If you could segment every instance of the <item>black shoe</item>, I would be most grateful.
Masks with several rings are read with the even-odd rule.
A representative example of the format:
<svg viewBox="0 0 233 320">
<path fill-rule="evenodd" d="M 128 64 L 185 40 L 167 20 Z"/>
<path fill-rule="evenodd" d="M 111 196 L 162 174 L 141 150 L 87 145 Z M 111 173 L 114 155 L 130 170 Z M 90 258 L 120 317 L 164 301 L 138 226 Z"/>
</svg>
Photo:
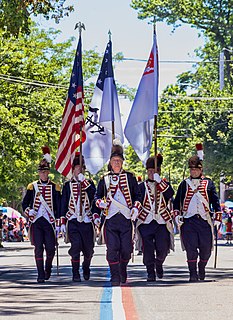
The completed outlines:
<svg viewBox="0 0 233 320">
<path fill-rule="evenodd" d="M 89 280 L 90 278 L 90 268 L 84 268 L 83 271 L 83 277 L 85 280 Z"/>
<path fill-rule="evenodd" d="M 155 274 L 148 274 L 147 281 L 148 282 L 155 282 L 156 281 L 156 277 Z"/>
<path fill-rule="evenodd" d="M 38 277 L 37 282 L 40 283 L 45 283 L 45 280 L 43 279 L 39 279 Z"/>
<path fill-rule="evenodd" d="M 120 286 L 120 282 L 118 281 L 111 281 L 111 286 Z"/>
<path fill-rule="evenodd" d="M 199 280 L 204 281 L 205 279 L 205 270 L 203 271 L 202 269 L 201 271 L 199 270 L 198 276 Z"/>
<path fill-rule="evenodd" d="M 162 265 L 156 265 L 156 274 L 159 279 L 162 279 L 163 277 L 163 269 Z"/>
<path fill-rule="evenodd" d="M 49 270 L 45 270 L 45 280 L 49 280 L 51 275 L 51 269 Z"/>
<path fill-rule="evenodd" d="M 198 276 L 196 275 L 191 275 L 189 281 L 190 282 L 198 282 Z"/>
<path fill-rule="evenodd" d="M 121 278 L 120 282 L 123 284 L 125 284 L 127 280 L 127 276 L 121 275 L 120 278 Z"/>
<path fill-rule="evenodd" d="M 81 282 L 80 274 L 76 274 L 78 275 L 73 275 L 73 279 L 72 277 L 73 282 Z"/>
</svg>

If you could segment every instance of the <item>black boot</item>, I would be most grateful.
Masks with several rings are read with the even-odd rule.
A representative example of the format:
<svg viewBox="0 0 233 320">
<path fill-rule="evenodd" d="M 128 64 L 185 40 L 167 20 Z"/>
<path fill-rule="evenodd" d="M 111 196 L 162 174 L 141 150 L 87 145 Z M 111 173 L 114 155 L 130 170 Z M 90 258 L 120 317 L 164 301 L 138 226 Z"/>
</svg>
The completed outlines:
<svg viewBox="0 0 233 320">
<path fill-rule="evenodd" d="M 52 261 L 53 259 L 47 257 L 45 264 L 45 280 L 49 280 L 50 276 L 51 276 L 52 266 Z"/>
<path fill-rule="evenodd" d="M 121 262 L 120 265 L 120 275 L 121 283 L 124 283 L 122 284 L 126 283 L 127 279 L 127 268 L 128 262 Z"/>
<path fill-rule="evenodd" d="M 72 278 L 74 282 L 81 282 L 80 274 L 79 272 L 80 262 L 78 261 L 72 261 L 72 270 L 73 278 Z"/>
<path fill-rule="evenodd" d="M 43 258 L 36 258 L 36 263 L 38 274 L 37 282 L 39 283 L 43 283 L 45 282 L 45 278 L 44 263 Z"/>
<path fill-rule="evenodd" d="M 207 263 L 207 260 L 206 262 L 201 260 L 200 260 L 198 264 L 198 276 L 201 281 L 204 281 L 205 277 L 205 267 Z"/>
<path fill-rule="evenodd" d="M 156 274 L 159 279 L 162 279 L 163 277 L 163 270 L 162 261 L 156 259 L 155 267 L 156 269 Z"/>
<path fill-rule="evenodd" d="M 89 280 L 90 278 L 90 264 L 91 260 L 89 259 L 84 258 L 83 264 L 82 265 L 83 273 L 83 277 L 85 280 Z"/>
<path fill-rule="evenodd" d="M 148 273 L 147 280 L 148 282 L 152 282 L 156 281 L 156 277 L 154 268 L 154 264 L 146 266 L 147 270 L 147 275 Z"/>
<path fill-rule="evenodd" d="M 119 263 L 115 263 L 117 264 L 112 264 L 108 267 L 110 267 L 111 279 L 111 285 L 114 286 L 119 286 L 120 284 L 120 272 Z"/>
<path fill-rule="evenodd" d="M 189 281 L 192 282 L 197 282 L 198 280 L 197 267 L 197 263 L 196 261 L 194 262 L 188 262 L 188 266 L 190 275 L 190 277 Z"/>
</svg>

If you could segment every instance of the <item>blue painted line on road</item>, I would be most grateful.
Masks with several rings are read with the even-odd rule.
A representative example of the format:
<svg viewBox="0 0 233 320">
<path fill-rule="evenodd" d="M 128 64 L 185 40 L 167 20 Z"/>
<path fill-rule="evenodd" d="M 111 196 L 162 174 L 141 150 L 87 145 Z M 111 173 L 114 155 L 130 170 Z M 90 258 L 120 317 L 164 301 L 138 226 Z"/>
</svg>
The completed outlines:
<svg viewBox="0 0 233 320">
<path fill-rule="evenodd" d="M 108 268 L 107 279 L 106 285 L 104 288 L 101 299 L 100 304 L 100 320 L 113 320 L 112 300 L 112 288 L 113 287 L 109 286 L 110 275 L 110 271 Z"/>
</svg>

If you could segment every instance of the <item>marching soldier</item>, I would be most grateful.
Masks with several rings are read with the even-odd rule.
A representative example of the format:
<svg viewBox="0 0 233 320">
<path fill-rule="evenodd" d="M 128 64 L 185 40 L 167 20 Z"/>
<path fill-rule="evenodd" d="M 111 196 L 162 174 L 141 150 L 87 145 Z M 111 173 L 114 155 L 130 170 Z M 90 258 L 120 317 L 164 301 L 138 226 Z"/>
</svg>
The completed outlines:
<svg viewBox="0 0 233 320">
<path fill-rule="evenodd" d="M 205 267 L 211 255 L 211 251 L 213 246 L 213 224 L 211 214 L 212 207 L 214 211 L 213 217 L 214 221 L 214 225 L 218 226 L 221 222 L 221 209 L 215 186 L 212 180 L 203 176 L 203 165 L 202 163 L 203 157 L 200 152 L 199 155 L 192 156 L 188 161 L 190 172 L 190 177 L 182 181 L 178 188 L 178 190 L 173 204 L 177 222 L 180 227 L 181 241 L 187 256 L 187 260 L 190 276 L 189 282 L 194 282 L 205 279 Z M 199 255 L 198 272 L 197 271 L 197 263 L 198 257 Z"/>
<path fill-rule="evenodd" d="M 50 152 L 48 147 L 43 147 L 44 157 L 39 164 L 38 168 L 39 180 L 33 182 L 28 185 L 26 194 L 22 203 L 23 210 L 29 219 L 30 223 L 30 236 L 31 242 L 35 247 L 35 257 L 38 274 L 37 283 L 43 283 L 51 277 L 52 263 L 55 254 L 56 248 L 55 221 L 59 224 L 60 212 L 59 214 L 60 204 L 60 186 L 49 179 L 50 165 L 51 159 Z M 46 253 L 45 267 L 44 264 L 44 259 L 43 255 L 45 249 Z"/>
<path fill-rule="evenodd" d="M 123 154 L 123 149 L 121 145 L 117 144 L 117 141 L 114 141 L 110 158 L 110 171 L 100 179 L 95 197 L 97 207 L 104 211 L 106 216 L 104 226 L 104 235 L 107 248 L 107 253 L 106 257 L 110 267 L 111 277 L 111 282 L 112 286 L 119 286 L 120 282 L 125 283 L 127 279 L 127 266 L 130 259 L 133 248 L 132 243 L 132 220 L 135 221 L 138 215 L 141 205 L 139 201 L 140 197 L 137 180 L 133 174 L 122 169 L 124 159 Z"/>
<path fill-rule="evenodd" d="M 173 229 L 171 221 L 172 219 L 168 205 L 169 199 L 171 199 L 174 193 L 171 185 L 160 177 L 162 160 L 163 162 L 163 157 L 159 154 L 157 157 L 157 173 L 155 173 L 155 157 L 151 157 L 147 159 L 146 166 L 148 178 L 144 183 L 139 184 L 139 188 L 141 192 L 143 200 L 142 205 L 142 209 L 138 217 L 137 226 L 138 229 L 142 238 L 143 246 L 143 262 L 147 269 L 147 275 L 148 273 L 147 281 L 150 282 L 156 281 L 156 276 L 161 279 L 163 276 L 163 263 L 168 254 L 170 249 L 174 250 L 174 244 Z M 156 206 L 155 205 L 155 191 L 157 195 Z M 156 251 L 156 257 L 154 256 Z M 156 268 L 156 274 L 154 273 Z"/>
<path fill-rule="evenodd" d="M 85 280 L 89 280 L 90 276 L 90 266 L 94 251 L 94 240 L 95 242 L 94 226 L 92 222 L 98 226 L 100 223 L 100 219 L 98 213 L 99 209 L 92 205 L 96 189 L 93 181 L 86 179 L 84 175 L 85 167 L 84 159 L 82 156 L 82 170 L 81 172 L 80 155 L 77 153 L 73 161 L 73 178 L 69 181 L 65 183 L 62 193 L 61 208 L 61 231 L 65 234 L 67 230 L 67 242 L 71 242 L 71 247 L 69 250 L 69 254 L 71 257 L 73 280 L 75 282 L 80 282 L 81 280 L 79 271 L 80 267 L 80 251 L 85 256 L 82 264 L 83 276 Z M 68 226 L 66 229 L 66 223 L 67 222 Z"/>
</svg>

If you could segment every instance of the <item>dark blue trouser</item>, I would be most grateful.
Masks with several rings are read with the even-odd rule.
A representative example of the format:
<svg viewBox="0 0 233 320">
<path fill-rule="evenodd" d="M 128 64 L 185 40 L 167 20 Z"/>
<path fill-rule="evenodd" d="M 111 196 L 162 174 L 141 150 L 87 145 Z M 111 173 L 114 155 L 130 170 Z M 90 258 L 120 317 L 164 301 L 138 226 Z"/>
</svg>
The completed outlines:
<svg viewBox="0 0 233 320">
<path fill-rule="evenodd" d="M 161 264 L 163 263 L 169 251 L 170 245 L 170 234 L 165 224 L 159 224 L 154 220 L 153 220 L 148 224 L 140 224 L 138 228 L 142 238 L 143 246 L 143 263 L 147 266 L 152 265 L 157 261 Z M 155 251 L 156 253 L 156 259 L 155 261 Z"/>
<path fill-rule="evenodd" d="M 208 222 L 202 219 L 199 215 L 192 216 L 194 217 L 184 219 L 184 223 L 181 227 L 181 235 L 184 245 L 186 252 L 187 258 L 187 262 L 196 262 L 199 255 L 200 261 L 207 262 L 211 255 L 212 241 L 213 241 L 211 228 Z"/>
<path fill-rule="evenodd" d="M 127 262 L 130 260 L 133 249 L 132 238 L 132 223 L 130 219 L 126 219 L 123 214 L 118 213 L 109 219 L 106 219 L 104 230 L 104 235 L 107 248 L 107 260 L 110 265 L 121 262 Z"/>
<path fill-rule="evenodd" d="M 79 262 L 80 260 L 80 252 L 83 252 L 84 258 L 84 260 L 88 260 L 90 261 L 93 255 L 94 251 L 94 234 L 93 227 L 92 223 L 78 222 L 77 219 L 73 219 L 68 222 L 68 236 L 71 243 L 71 247 L 68 252 L 74 262 Z"/>
<path fill-rule="evenodd" d="M 52 226 L 44 217 L 41 217 L 38 219 L 32 224 L 31 229 L 33 239 L 33 243 L 35 247 L 35 258 L 36 260 L 44 258 L 43 257 L 43 253 L 45 248 L 47 259 L 51 261 L 51 263 L 53 259 L 55 254 L 56 240 L 54 230 Z"/>
</svg>

